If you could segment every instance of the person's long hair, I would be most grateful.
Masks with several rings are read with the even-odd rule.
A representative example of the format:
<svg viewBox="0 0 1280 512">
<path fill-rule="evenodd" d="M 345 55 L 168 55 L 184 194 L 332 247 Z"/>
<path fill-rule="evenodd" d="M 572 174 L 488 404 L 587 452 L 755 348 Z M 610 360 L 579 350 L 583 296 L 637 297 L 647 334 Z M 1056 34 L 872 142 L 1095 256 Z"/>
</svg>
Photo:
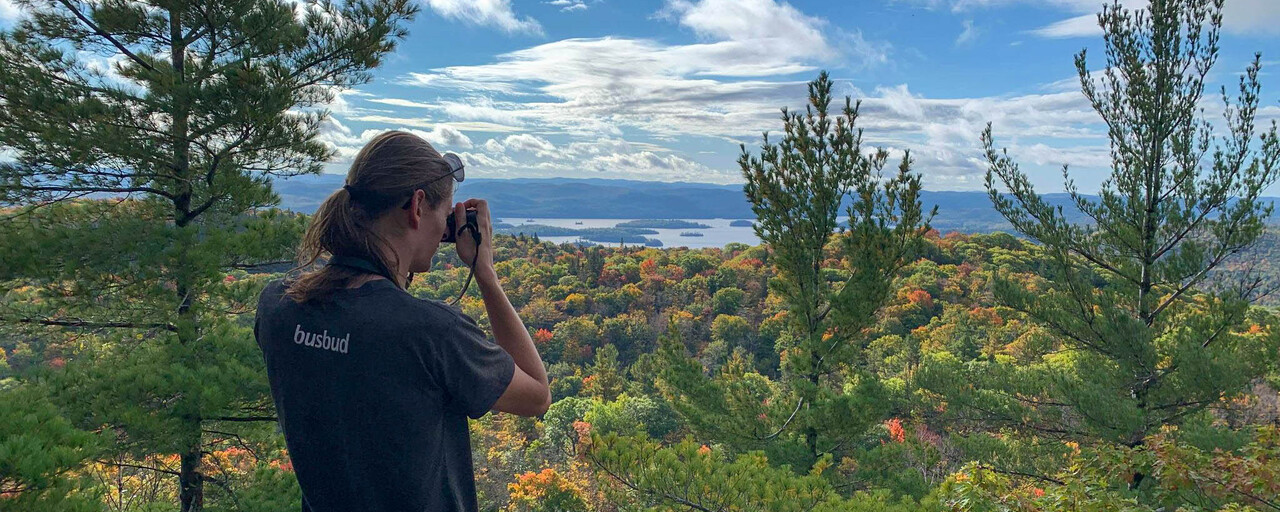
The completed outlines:
<svg viewBox="0 0 1280 512">
<path fill-rule="evenodd" d="M 348 287 L 352 280 L 360 276 L 363 272 L 340 266 L 316 266 L 317 261 L 330 255 L 362 257 L 394 273 L 399 267 L 400 257 L 384 235 L 378 232 L 377 219 L 402 206 L 417 189 L 425 190 L 427 205 L 433 209 L 452 196 L 454 180 L 443 177 L 451 170 L 448 162 L 428 142 L 413 134 L 401 131 L 388 131 L 375 137 L 363 147 L 353 161 L 343 187 L 326 198 L 312 217 L 297 252 L 298 267 L 292 272 L 295 276 L 287 281 L 287 296 L 298 302 L 326 299 L 336 289 Z"/>
</svg>

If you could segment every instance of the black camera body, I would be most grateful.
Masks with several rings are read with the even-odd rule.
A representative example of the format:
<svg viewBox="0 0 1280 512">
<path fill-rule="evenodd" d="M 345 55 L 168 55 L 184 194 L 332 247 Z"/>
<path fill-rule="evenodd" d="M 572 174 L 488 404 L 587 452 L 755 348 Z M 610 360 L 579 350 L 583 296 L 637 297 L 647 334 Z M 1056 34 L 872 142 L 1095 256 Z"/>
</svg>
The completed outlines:
<svg viewBox="0 0 1280 512">
<path fill-rule="evenodd" d="M 456 238 L 458 230 L 455 219 L 456 214 L 450 214 L 447 218 L 446 227 L 446 231 L 441 243 L 456 243 Z M 476 210 L 466 210 L 466 217 L 465 226 L 471 226 L 473 235 L 476 239 L 478 244 L 480 235 Z"/>
</svg>

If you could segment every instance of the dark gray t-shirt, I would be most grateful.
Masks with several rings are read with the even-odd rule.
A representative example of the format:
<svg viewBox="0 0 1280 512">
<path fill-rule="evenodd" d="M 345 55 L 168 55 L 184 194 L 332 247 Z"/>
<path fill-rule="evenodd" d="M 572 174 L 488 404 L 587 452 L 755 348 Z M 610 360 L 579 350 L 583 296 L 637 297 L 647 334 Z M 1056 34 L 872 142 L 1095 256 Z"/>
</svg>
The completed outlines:
<svg viewBox="0 0 1280 512">
<path fill-rule="evenodd" d="M 302 494 L 304 512 L 386 511 L 475 511 L 477 507 L 467 417 L 479 418 L 487 412 L 506 389 L 514 373 L 514 359 L 486 337 L 472 318 L 440 302 L 414 298 L 383 278 L 357 288 L 337 290 L 329 301 L 302 305 L 283 295 L 285 288 L 280 280 L 270 282 L 259 297 L 254 337 L 263 352 L 272 393 Z"/>
</svg>

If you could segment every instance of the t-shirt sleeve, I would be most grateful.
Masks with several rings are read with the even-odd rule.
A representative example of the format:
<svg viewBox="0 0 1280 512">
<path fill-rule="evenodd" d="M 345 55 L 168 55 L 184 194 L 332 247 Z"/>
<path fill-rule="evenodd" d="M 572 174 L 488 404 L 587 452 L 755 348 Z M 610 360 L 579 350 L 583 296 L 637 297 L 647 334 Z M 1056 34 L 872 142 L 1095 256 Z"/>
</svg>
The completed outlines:
<svg viewBox="0 0 1280 512">
<path fill-rule="evenodd" d="M 514 359 L 494 342 L 489 339 L 472 318 L 460 313 L 455 315 L 449 328 L 440 336 L 433 340 L 435 358 L 433 362 L 435 379 L 443 387 L 454 403 L 473 419 L 482 417 L 505 391 L 513 378 L 515 368 Z"/>
</svg>

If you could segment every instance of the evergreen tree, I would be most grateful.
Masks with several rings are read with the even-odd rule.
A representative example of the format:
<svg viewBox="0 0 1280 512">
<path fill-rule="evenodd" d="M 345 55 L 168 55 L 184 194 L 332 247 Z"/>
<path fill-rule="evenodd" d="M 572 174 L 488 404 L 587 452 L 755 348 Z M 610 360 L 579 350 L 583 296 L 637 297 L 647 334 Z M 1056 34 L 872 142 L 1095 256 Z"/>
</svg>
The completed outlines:
<svg viewBox="0 0 1280 512">
<path fill-rule="evenodd" d="M 886 394 L 862 366 L 863 330 L 873 324 L 875 314 L 890 296 L 892 280 L 928 223 L 919 201 L 920 177 L 912 173 L 910 155 L 904 155 L 895 174 L 885 180 L 881 173 L 889 158 L 884 148 L 867 155 L 862 152 L 861 130 L 855 127 L 858 109 L 847 97 L 840 113 L 830 113 L 833 83 L 825 72 L 809 84 L 809 103 L 803 115 L 782 109 L 784 135 L 780 143 L 772 143 L 766 133 L 759 156 L 753 156 L 743 147 L 739 162 L 747 182 L 744 189 L 756 215 L 755 232 L 768 247 L 778 276 L 770 284 L 786 306 L 788 335 L 782 347 L 782 376 L 772 383 L 739 360 L 731 360 L 719 374 L 708 378 L 700 364 L 688 358 L 674 331 L 664 338 L 662 353 L 667 365 L 662 380 L 675 408 L 701 434 L 742 449 L 766 448 L 772 460 L 806 468 L 864 436 L 869 426 L 879 423 L 888 408 Z M 837 217 L 848 198 L 849 231 L 837 234 Z M 839 268 L 829 268 L 828 260 L 839 260 Z"/>
<path fill-rule="evenodd" d="M 304 224 L 302 217 L 259 209 L 278 203 L 270 178 L 317 172 L 334 152 L 316 138 L 327 113 L 323 108 L 340 89 L 367 81 L 369 73 L 405 34 L 402 26 L 417 10 L 405 0 L 354 0 L 340 3 L 263 0 L 141 2 L 131 1 L 30 0 L 23 3 L 29 15 L 0 37 L 0 147 L 15 152 L 17 161 L 0 165 L 0 202 L 21 206 L 4 221 L 0 277 L 45 288 L 40 304 L 13 305 L 0 314 L 0 321 L 38 327 L 52 326 L 47 334 L 97 332 L 105 342 L 86 349 L 66 366 L 57 397 L 71 418 L 85 428 L 112 430 L 115 451 L 135 455 L 180 454 L 178 467 L 153 469 L 176 476 L 181 511 L 202 510 L 207 481 L 233 496 L 237 485 L 216 474 L 203 457 L 219 443 L 270 433 L 272 416 L 261 359 L 246 323 L 260 284 L 227 273 L 264 262 L 287 260 Z"/>
<path fill-rule="evenodd" d="M 589 369 L 590 373 L 590 382 L 584 382 L 584 391 L 587 396 L 597 396 L 607 401 L 615 400 L 622 393 L 624 385 L 623 377 L 618 362 L 618 350 L 613 344 L 606 344 L 596 351 L 593 362 Z"/>
<path fill-rule="evenodd" d="M 807 511 L 856 512 L 942 511 L 936 502 L 917 503 L 909 498 L 898 500 L 883 492 L 857 492 L 848 498 L 841 496 L 823 476 L 830 467 L 830 458 L 823 458 L 806 474 L 798 475 L 787 468 L 773 467 L 768 459 L 759 452 L 743 454 L 735 458 L 687 439 L 666 448 L 642 436 L 627 437 L 609 433 L 592 435 L 584 455 L 603 473 L 619 484 L 618 489 L 608 495 L 614 503 L 634 503 L 645 510 L 723 512 L 762 510 L 773 512 Z"/>
<path fill-rule="evenodd" d="M 0 390 L 0 511 L 43 512 L 89 512 L 103 509 L 97 494 L 85 475 L 76 475 L 75 470 L 97 454 L 102 440 L 90 433 L 74 428 L 47 399 L 42 388 L 31 386 Z"/>
<path fill-rule="evenodd" d="M 1064 166 L 1067 193 L 1088 223 L 1071 224 L 1062 209 L 1050 206 L 1006 153 L 995 150 L 990 125 L 981 136 L 990 166 L 986 183 L 993 203 L 1015 229 L 1039 244 L 1047 266 L 1043 282 L 1031 283 L 996 279 L 996 299 L 1021 312 L 1059 339 L 1061 349 L 1045 356 L 1044 363 L 1021 368 L 1006 364 L 941 365 L 963 373 L 931 372 L 931 386 L 956 392 L 947 398 L 953 409 L 966 409 L 990 428 L 1011 427 L 1042 438 L 1136 448 L 1165 425 L 1209 424 L 1205 410 L 1236 394 L 1264 372 L 1277 351 L 1264 337 L 1243 335 L 1255 280 L 1247 279 L 1232 287 L 1227 279 L 1211 279 L 1227 259 L 1249 248 L 1260 236 L 1272 207 L 1259 197 L 1277 178 L 1280 151 L 1275 124 L 1260 134 L 1254 125 L 1259 89 L 1259 58 L 1245 69 L 1233 102 L 1223 87 L 1224 118 L 1216 133 L 1200 105 L 1207 76 L 1215 61 L 1223 0 L 1153 0 L 1145 11 L 1128 11 L 1116 3 L 1104 8 L 1098 18 L 1105 35 L 1106 69 L 1091 75 L 1083 50 L 1074 59 L 1083 92 L 1108 128 L 1113 168 L 1095 200 L 1079 192 Z M 1132 474 L 1132 487 L 1142 486 L 1143 473 Z"/>
</svg>

